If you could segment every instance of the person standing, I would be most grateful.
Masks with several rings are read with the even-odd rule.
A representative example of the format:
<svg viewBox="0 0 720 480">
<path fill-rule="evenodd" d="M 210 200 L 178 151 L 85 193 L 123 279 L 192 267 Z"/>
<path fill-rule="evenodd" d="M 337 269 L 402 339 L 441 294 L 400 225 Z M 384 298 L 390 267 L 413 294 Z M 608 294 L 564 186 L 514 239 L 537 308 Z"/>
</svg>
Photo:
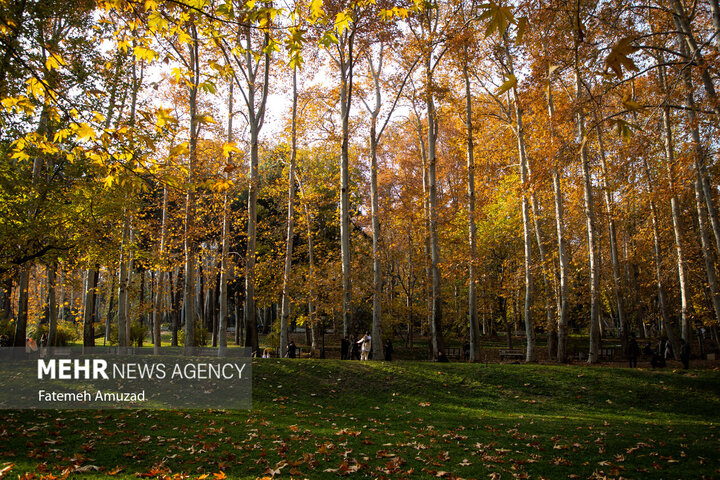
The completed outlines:
<svg viewBox="0 0 720 480">
<path fill-rule="evenodd" d="M 287 347 L 287 357 L 290 358 L 296 358 L 296 346 L 294 342 L 294 340 L 291 340 Z"/>
<path fill-rule="evenodd" d="M 635 333 L 633 332 L 630 339 L 628 346 L 628 359 L 630 368 L 637 368 L 637 361 L 640 351 L 640 349 L 636 339 Z"/>
<path fill-rule="evenodd" d="M 387 339 L 385 343 L 384 350 L 385 357 L 385 361 L 392 361 L 392 357 L 393 349 L 392 343 L 390 339 Z"/>
<path fill-rule="evenodd" d="M 341 343 L 341 360 L 345 360 L 349 359 L 349 348 L 350 344 L 349 340 L 347 336 L 346 336 L 342 338 Z"/>
<path fill-rule="evenodd" d="M 371 337 L 367 331 L 365 335 L 356 343 L 361 344 L 361 361 L 368 361 L 371 348 Z"/>
<path fill-rule="evenodd" d="M 350 354 L 349 359 L 354 360 L 359 360 L 360 358 L 360 347 L 359 342 L 356 341 L 356 337 L 352 334 L 350 337 Z"/>
<path fill-rule="evenodd" d="M 684 369 L 689 369 L 690 349 L 690 345 L 685 340 L 681 338 L 680 341 L 681 342 L 680 349 L 680 358 L 683 365 Z"/>
</svg>

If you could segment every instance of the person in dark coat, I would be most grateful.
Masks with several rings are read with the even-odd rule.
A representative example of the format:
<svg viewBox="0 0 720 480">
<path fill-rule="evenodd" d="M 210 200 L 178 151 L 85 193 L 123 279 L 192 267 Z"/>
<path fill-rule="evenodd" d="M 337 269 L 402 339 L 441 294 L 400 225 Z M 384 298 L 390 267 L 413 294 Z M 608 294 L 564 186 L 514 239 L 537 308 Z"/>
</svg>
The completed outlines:
<svg viewBox="0 0 720 480">
<path fill-rule="evenodd" d="M 680 341 L 681 342 L 680 349 L 680 358 L 682 362 L 684 369 L 689 369 L 690 350 L 690 346 L 685 340 L 681 338 Z"/>
<path fill-rule="evenodd" d="M 636 339 L 635 333 L 631 333 L 631 337 L 629 341 L 628 348 L 628 359 L 630 368 L 637 368 L 637 360 L 640 353 L 640 349 Z"/>
<path fill-rule="evenodd" d="M 444 353 L 443 351 L 438 351 L 437 357 L 437 361 L 441 363 L 448 363 L 449 361 L 447 357 Z"/>
<path fill-rule="evenodd" d="M 347 336 L 345 336 L 341 341 L 341 360 L 345 360 L 349 359 L 349 350 L 350 344 L 349 340 Z"/>
<path fill-rule="evenodd" d="M 392 343 L 390 339 L 387 339 L 384 348 L 385 361 L 392 361 L 392 357 L 393 349 Z"/>
<path fill-rule="evenodd" d="M 287 347 L 287 354 L 288 358 L 296 358 L 296 344 L 295 346 L 294 340 L 291 340 Z"/>
<path fill-rule="evenodd" d="M 353 360 L 360 360 L 360 345 L 355 341 L 355 337 L 351 335 L 350 339 L 351 347 L 350 359 Z"/>
</svg>

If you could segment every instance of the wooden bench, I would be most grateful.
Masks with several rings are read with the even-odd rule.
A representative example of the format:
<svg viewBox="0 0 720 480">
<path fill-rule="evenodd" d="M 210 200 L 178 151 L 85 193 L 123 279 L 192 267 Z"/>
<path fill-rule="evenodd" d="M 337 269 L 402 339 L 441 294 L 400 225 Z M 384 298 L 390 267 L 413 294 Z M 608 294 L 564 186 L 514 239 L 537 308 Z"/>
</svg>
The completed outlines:
<svg viewBox="0 0 720 480">
<path fill-rule="evenodd" d="M 458 360 L 458 361 L 462 359 L 462 349 L 457 347 L 452 347 L 450 348 L 446 348 L 446 352 L 445 352 L 448 359 L 453 359 Z"/>
<path fill-rule="evenodd" d="M 503 349 L 498 352 L 501 360 L 508 358 L 513 359 L 524 360 L 526 355 L 523 349 Z"/>
<path fill-rule="evenodd" d="M 615 357 L 615 354 L 619 347 L 603 347 L 601 346 L 598 353 L 600 360 L 609 361 L 613 361 Z"/>
<path fill-rule="evenodd" d="M 603 361 L 611 361 L 615 360 L 615 354 L 619 351 L 619 347 L 614 346 L 610 347 L 600 347 L 598 351 L 598 360 Z M 586 361 L 588 357 L 588 351 L 579 351 L 575 354 L 578 361 Z"/>
</svg>

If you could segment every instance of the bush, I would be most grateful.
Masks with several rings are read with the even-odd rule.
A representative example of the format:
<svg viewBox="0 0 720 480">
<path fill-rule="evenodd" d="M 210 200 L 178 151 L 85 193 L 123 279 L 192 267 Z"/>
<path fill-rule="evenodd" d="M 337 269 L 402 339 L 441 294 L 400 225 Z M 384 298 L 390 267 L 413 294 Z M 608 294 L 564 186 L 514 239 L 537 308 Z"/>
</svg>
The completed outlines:
<svg viewBox="0 0 720 480">
<path fill-rule="evenodd" d="M 139 324 L 139 322 L 132 322 L 130 329 L 130 337 L 129 339 L 130 345 L 140 346 L 141 343 L 145 338 L 149 330 L 148 326 Z"/>
<path fill-rule="evenodd" d="M 270 332 L 265 338 L 264 344 L 267 346 L 276 348 L 278 347 L 280 343 L 279 332 L 275 331 Z"/>
<path fill-rule="evenodd" d="M 195 330 L 195 338 L 197 346 L 207 346 L 209 342 L 212 337 L 210 331 L 206 328 L 196 325 Z M 185 332 L 184 328 L 178 328 L 178 346 L 185 346 Z"/>
<path fill-rule="evenodd" d="M 136 321 L 131 323 L 130 328 L 129 346 L 140 346 L 140 340 L 144 340 L 149 331 L 149 326 L 141 325 Z M 119 344 L 118 337 L 118 324 L 114 321 L 110 326 L 110 332 L 108 341 L 111 346 L 115 346 Z"/>
<path fill-rule="evenodd" d="M 14 337 L 15 327 L 13 319 L 9 318 L 0 318 L 0 335 L 7 335 L 11 339 Z"/>
<path fill-rule="evenodd" d="M 82 325 L 71 322 L 62 322 L 58 322 L 56 330 L 55 346 L 67 346 L 71 343 L 78 341 L 82 338 L 80 330 L 81 326 Z M 43 327 L 48 328 L 45 324 Z"/>
</svg>

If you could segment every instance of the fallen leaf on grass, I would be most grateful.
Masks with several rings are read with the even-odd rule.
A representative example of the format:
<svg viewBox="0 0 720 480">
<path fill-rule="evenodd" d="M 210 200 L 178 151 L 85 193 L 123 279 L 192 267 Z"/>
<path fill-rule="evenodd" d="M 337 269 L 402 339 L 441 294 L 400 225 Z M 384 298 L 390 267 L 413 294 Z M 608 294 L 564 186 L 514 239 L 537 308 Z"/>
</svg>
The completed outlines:
<svg viewBox="0 0 720 480">
<path fill-rule="evenodd" d="M 0 479 L 4 477 L 11 471 L 14 466 L 15 465 L 11 463 L 0 469 Z"/>
<path fill-rule="evenodd" d="M 81 473 L 93 471 L 99 471 L 100 467 L 93 465 L 85 465 L 75 469 L 75 472 L 79 472 Z"/>
</svg>

